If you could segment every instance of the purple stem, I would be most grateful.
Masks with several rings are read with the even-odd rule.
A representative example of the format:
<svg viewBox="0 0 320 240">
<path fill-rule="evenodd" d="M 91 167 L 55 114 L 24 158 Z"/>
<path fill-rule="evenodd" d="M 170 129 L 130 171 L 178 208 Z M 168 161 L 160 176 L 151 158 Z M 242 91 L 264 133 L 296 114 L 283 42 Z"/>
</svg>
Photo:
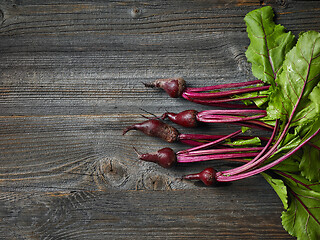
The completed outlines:
<svg viewBox="0 0 320 240">
<path fill-rule="evenodd" d="M 228 135 L 215 135 L 197 134 L 180 134 L 179 136 L 179 140 L 214 140 L 219 139 L 226 136 Z M 255 138 L 251 136 L 236 136 L 233 138 L 238 139 L 243 139 L 245 140 Z M 269 139 L 270 138 L 263 137 L 259 137 L 260 139 L 264 141 L 268 141 Z"/>
<path fill-rule="evenodd" d="M 283 161 L 291 156 L 307 143 L 307 142 L 315 136 L 320 132 L 320 129 L 317 130 L 317 131 L 295 148 L 276 160 L 264 166 L 246 173 L 241 174 L 233 176 L 228 176 L 220 175 L 220 173 L 217 177 L 217 180 L 221 182 L 226 182 L 238 180 L 252 176 L 258 174 L 271 168 Z"/>
<path fill-rule="evenodd" d="M 238 110 L 230 109 L 226 109 L 224 110 L 205 110 L 198 113 L 197 116 L 202 116 L 218 114 L 226 115 L 233 114 L 240 114 L 238 115 L 245 114 L 249 114 L 247 113 L 255 114 L 257 113 L 266 114 L 266 110 L 254 109 L 241 109 L 243 110 L 236 109 Z"/>
<path fill-rule="evenodd" d="M 210 146 L 213 146 L 218 144 L 224 141 L 229 138 L 231 138 L 238 135 L 242 133 L 242 130 L 239 130 L 235 132 L 218 139 L 214 141 L 198 146 L 185 150 L 177 152 L 177 155 L 183 153 L 189 152 L 206 148 Z"/>
<path fill-rule="evenodd" d="M 247 121 L 261 118 L 267 116 L 265 115 L 259 115 L 247 117 L 248 116 L 238 117 L 240 116 L 224 115 L 208 115 L 206 116 L 198 117 L 197 120 L 201 122 L 212 123 L 229 123 L 236 122 Z"/>
<path fill-rule="evenodd" d="M 223 175 L 234 175 L 245 171 L 257 166 L 258 165 L 262 162 L 263 162 L 263 158 L 259 159 L 269 148 L 275 137 L 278 131 L 279 124 L 279 120 L 276 120 L 276 124 L 273 132 L 269 140 L 266 145 L 260 153 L 251 161 L 244 165 L 230 170 L 222 171 L 220 172 L 222 176 Z"/>
<path fill-rule="evenodd" d="M 189 92 L 185 91 L 182 95 L 187 96 L 191 98 L 203 99 L 218 98 L 239 94 L 251 92 L 258 91 L 268 90 L 270 86 L 261 86 L 262 87 L 243 88 L 245 89 L 230 90 L 228 91 L 207 93 Z"/>
<path fill-rule="evenodd" d="M 248 148 L 229 148 L 217 149 L 213 149 L 201 150 L 184 153 L 177 154 L 177 155 L 182 156 L 197 156 L 215 154 L 227 153 L 236 152 L 246 152 L 259 151 L 263 150 L 263 147 L 250 147 Z"/>
<path fill-rule="evenodd" d="M 232 99 L 234 98 L 223 99 L 215 100 L 202 100 L 190 98 L 187 96 L 183 94 L 182 97 L 189 101 L 200 104 L 205 105 L 220 107 L 229 108 L 256 109 L 258 109 L 259 108 L 255 105 L 236 104 L 226 103 L 227 102 L 233 101 L 246 100 L 256 98 L 261 98 L 266 96 L 249 97 L 245 98 Z"/>
<path fill-rule="evenodd" d="M 240 153 L 222 154 L 207 155 L 201 156 L 191 156 L 177 155 L 177 162 L 182 163 L 187 163 L 204 161 L 215 160 L 229 159 L 240 158 L 245 158 L 254 157 L 259 153 L 255 152 L 252 152 L 248 153 Z"/>
<path fill-rule="evenodd" d="M 266 170 L 274 166 L 289 157 L 299 149 L 313 137 L 316 136 L 320 129 L 318 129 L 315 134 L 314 134 L 309 138 L 294 149 L 278 159 L 260 168 L 251 171 L 246 173 L 240 174 L 239 175 L 226 177 L 227 176 L 220 175 L 221 181 L 231 181 L 240 179 L 248 177 L 257 174 Z M 294 107 L 284 128 L 280 136 L 277 141 L 270 149 L 267 153 L 258 160 L 255 161 L 255 164 L 261 164 L 268 158 L 275 153 L 277 148 L 281 142 L 285 137 L 290 126 L 292 120 L 294 116 L 296 110 L 302 98 L 305 87 L 306 87 L 307 81 L 305 81 L 303 86 L 299 97 Z M 308 77 L 310 70 L 310 63 L 309 65 L 307 73 L 305 80 L 309 78 Z M 228 176 L 232 171 L 231 169 L 228 173 Z"/>
<path fill-rule="evenodd" d="M 260 121 L 250 120 L 243 122 L 238 121 L 240 122 L 230 122 L 231 124 L 247 127 L 252 128 L 259 129 L 267 131 L 273 131 L 273 128 L 275 128 L 271 125 L 269 125 Z"/>
<path fill-rule="evenodd" d="M 180 138 L 180 142 L 184 144 L 186 144 L 192 146 L 199 146 L 204 144 L 205 143 L 193 140 L 181 140 Z"/>
<path fill-rule="evenodd" d="M 235 83 L 223 84 L 211 86 L 196 88 L 187 88 L 186 91 L 189 92 L 209 91 L 225 88 L 243 87 L 246 86 L 257 84 L 263 84 L 264 82 L 260 80 L 253 80 L 255 81 L 250 81 L 238 83 Z"/>
</svg>

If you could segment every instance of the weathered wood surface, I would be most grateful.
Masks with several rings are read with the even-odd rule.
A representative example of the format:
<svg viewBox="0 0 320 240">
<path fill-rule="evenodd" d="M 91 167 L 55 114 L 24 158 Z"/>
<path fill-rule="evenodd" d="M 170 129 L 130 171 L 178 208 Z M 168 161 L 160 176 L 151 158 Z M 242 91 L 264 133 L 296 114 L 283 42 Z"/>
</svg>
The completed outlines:
<svg viewBox="0 0 320 240">
<path fill-rule="evenodd" d="M 193 86 L 240 81 L 253 78 L 245 58 L 244 52 L 249 43 L 245 32 L 244 15 L 262 4 L 273 6 L 276 13 L 276 20 L 295 33 L 306 30 L 320 30 L 320 1 L 208 1 L 158 1 L 38 1 L 0 0 L 0 7 L 0 239 L 238 239 L 292 239 L 281 227 L 280 214 L 282 210 L 281 201 L 260 175 L 222 187 L 205 188 L 201 185 L 178 180 L 181 175 L 199 170 L 209 164 L 194 164 L 179 166 L 172 170 L 166 170 L 152 164 L 138 162 L 131 146 L 143 151 L 151 151 L 170 145 L 135 132 L 121 136 L 122 129 L 129 124 L 142 121 L 140 107 L 157 115 L 167 110 L 182 111 L 196 106 L 180 99 L 170 99 L 163 93 L 153 90 L 146 90 L 141 83 L 164 77 L 182 76 Z M 213 126 L 212 131 L 219 133 L 231 131 L 230 126 Z M 175 150 L 184 149 L 181 144 L 172 144 Z M 223 168 L 223 163 L 215 163 L 216 167 Z"/>
</svg>

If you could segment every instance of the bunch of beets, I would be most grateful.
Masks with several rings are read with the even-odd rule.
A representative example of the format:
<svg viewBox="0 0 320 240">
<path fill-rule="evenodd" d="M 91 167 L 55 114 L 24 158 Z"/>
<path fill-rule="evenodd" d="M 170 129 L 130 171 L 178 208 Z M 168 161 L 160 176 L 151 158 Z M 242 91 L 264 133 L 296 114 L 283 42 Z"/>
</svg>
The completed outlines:
<svg viewBox="0 0 320 240">
<path fill-rule="evenodd" d="M 167 92 L 170 97 L 176 98 L 181 97 L 193 103 L 216 107 L 214 109 L 202 111 L 188 110 L 178 113 L 167 112 L 160 116 L 154 116 L 143 122 L 128 127 L 124 130 L 123 135 L 131 130 L 138 130 L 150 136 L 158 137 L 170 143 L 179 141 L 192 147 L 175 153 L 171 148 L 163 148 L 156 152 L 142 154 L 135 150 L 141 160 L 154 162 L 165 168 L 171 167 L 178 163 L 185 163 L 218 160 L 238 162 L 240 166 L 219 172 L 211 167 L 205 169 L 201 172 L 181 177 L 188 180 L 200 180 L 208 186 L 223 182 L 229 182 L 246 178 L 261 173 L 279 196 L 285 209 L 281 215 L 283 227 L 291 234 L 300 240 L 309 239 L 320 239 L 320 78 L 320 33 L 313 31 L 300 33 L 298 41 L 291 32 L 286 32 L 284 27 L 273 22 L 274 13 L 271 7 L 267 6 L 250 12 L 245 17 L 250 44 L 246 52 L 247 61 L 252 64 L 252 73 L 257 80 L 194 88 L 188 87 L 183 78 L 159 79 L 151 83 L 145 83 L 145 87 L 160 88 Z M 240 125 L 241 129 L 227 135 L 193 134 L 182 134 L 164 121 L 167 120 L 187 128 L 193 128 L 205 123 L 227 123 Z M 263 137 L 245 135 L 246 130 L 255 128 L 264 133 Z"/>
</svg>

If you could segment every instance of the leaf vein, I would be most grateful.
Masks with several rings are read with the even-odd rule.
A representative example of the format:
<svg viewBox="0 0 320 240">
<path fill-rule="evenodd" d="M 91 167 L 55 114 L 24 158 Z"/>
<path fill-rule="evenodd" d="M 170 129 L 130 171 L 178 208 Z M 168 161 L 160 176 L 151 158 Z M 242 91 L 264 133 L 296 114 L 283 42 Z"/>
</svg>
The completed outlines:
<svg viewBox="0 0 320 240">
<path fill-rule="evenodd" d="M 263 72 L 273 78 L 273 75 L 265 71 Z"/>
<path fill-rule="evenodd" d="M 256 54 L 264 57 L 268 59 L 268 55 L 267 57 L 265 54 L 257 52 L 258 51 L 254 51 Z"/>
<path fill-rule="evenodd" d="M 306 62 L 308 65 L 309 63 L 307 59 L 306 59 L 303 53 L 301 48 L 299 49 L 300 51 L 300 53 L 302 57 Z"/>
<path fill-rule="evenodd" d="M 294 107 L 295 104 L 290 97 L 286 89 L 283 89 L 284 94 L 286 95 L 287 99 L 289 99 L 289 100 Z"/>
<path fill-rule="evenodd" d="M 312 60 L 316 59 L 316 58 L 320 57 L 320 52 L 319 54 L 312 58 Z"/>
<path fill-rule="evenodd" d="M 262 20 L 262 15 L 260 15 L 261 20 L 261 24 L 263 32 L 265 36 L 264 39 L 267 51 L 267 53 L 269 61 L 270 64 L 273 72 L 273 79 L 277 78 L 276 77 L 276 75 L 275 70 L 273 65 L 271 55 L 270 57 L 268 42 L 267 37 L 264 26 Z M 273 31 L 274 33 L 274 28 Z"/>
<path fill-rule="evenodd" d="M 306 83 L 307 80 L 305 79 L 304 78 L 299 71 L 298 71 L 296 66 L 294 62 L 292 60 L 291 62 L 294 66 L 295 67 L 295 71 L 300 77 L 303 81 L 304 82 Z M 309 72 L 309 68 L 307 74 L 308 77 Z M 309 63 L 308 63 L 309 65 L 311 64 Z"/>
<path fill-rule="evenodd" d="M 299 96 L 294 87 L 292 84 L 291 78 L 288 76 L 288 72 L 286 72 L 286 77 L 293 91 L 297 98 L 299 98 Z"/>
<path fill-rule="evenodd" d="M 319 76 L 320 76 L 320 73 L 318 73 L 318 74 L 306 82 L 308 83 L 315 79 Z"/>
<path fill-rule="evenodd" d="M 306 220 L 305 229 L 306 234 L 310 240 L 310 237 L 308 233 L 308 223 L 310 218 L 310 214 L 308 214 L 308 216 Z"/>
<path fill-rule="evenodd" d="M 300 195 L 296 193 L 291 190 L 290 191 L 296 199 L 302 206 L 308 214 L 310 214 L 313 219 L 320 225 L 320 223 L 318 219 L 310 212 L 308 208 L 299 197 Z M 305 197 L 307 196 L 302 196 Z M 316 199 L 319 200 L 320 200 L 320 199 Z"/>
<path fill-rule="evenodd" d="M 314 109 L 315 108 L 311 109 L 301 117 L 291 122 L 297 122 L 305 118 L 306 118 L 307 115 L 314 110 Z M 310 102 L 306 107 L 306 108 L 312 104 Z"/>
</svg>

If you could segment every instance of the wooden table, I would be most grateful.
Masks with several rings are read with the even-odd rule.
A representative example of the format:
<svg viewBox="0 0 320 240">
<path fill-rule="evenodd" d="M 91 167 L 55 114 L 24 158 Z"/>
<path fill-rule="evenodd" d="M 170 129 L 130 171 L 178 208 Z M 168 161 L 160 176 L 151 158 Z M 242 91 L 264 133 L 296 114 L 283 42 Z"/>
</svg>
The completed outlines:
<svg viewBox="0 0 320 240">
<path fill-rule="evenodd" d="M 200 110 L 209 108 L 190 103 L 181 99 L 170 99 L 165 93 L 152 89 L 145 89 L 142 83 L 158 78 L 175 77 L 184 77 L 190 86 L 205 86 L 211 84 L 250 80 L 254 78 L 244 53 L 249 43 L 243 19 L 246 13 L 263 5 L 271 5 L 276 13 L 276 21 L 298 36 L 299 31 L 313 30 L 320 31 L 320 1 L 283 1 L 225 0 L 125 1 L 80 1 L 0 0 L 0 7 L 0 189 L 0 239 L 292 239 L 281 226 L 282 203 L 273 190 L 260 175 L 219 187 L 208 188 L 199 183 L 182 181 L 178 179 L 184 174 L 197 171 L 212 165 L 219 169 L 226 167 L 223 163 L 188 164 L 168 170 L 151 163 L 139 162 L 133 150 L 133 146 L 143 152 L 154 151 L 166 146 L 178 150 L 186 148 L 181 144 L 169 144 L 133 131 L 122 137 L 122 129 L 131 124 L 144 121 L 140 114 L 145 114 L 140 108 L 158 115 L 167 110 L 176 112 L 192 108 Z M 225 125 L 214 125 L 208 130 L 212 133 L 229 133 L 235 128 Z M 184 128 L 177 127 L 182 132 L 186 132 Z M 199 132 L 209 132 L 206 128 Z"/>
</svg>

